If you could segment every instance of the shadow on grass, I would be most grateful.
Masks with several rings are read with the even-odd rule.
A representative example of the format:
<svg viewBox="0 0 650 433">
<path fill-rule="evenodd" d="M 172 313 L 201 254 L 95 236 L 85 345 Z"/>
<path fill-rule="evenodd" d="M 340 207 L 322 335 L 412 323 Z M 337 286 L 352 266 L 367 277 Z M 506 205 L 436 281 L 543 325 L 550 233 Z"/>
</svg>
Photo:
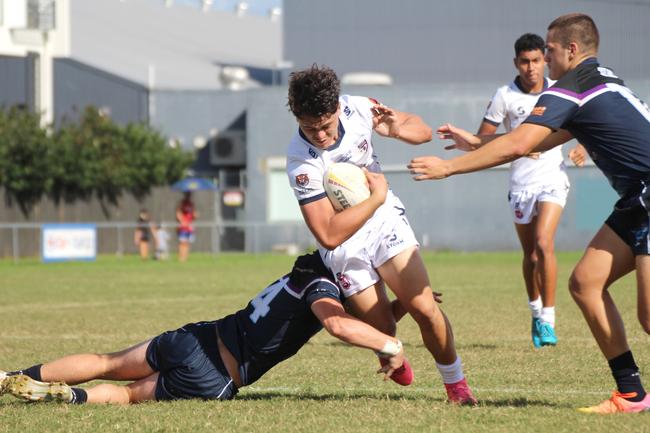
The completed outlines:
<svg viewBox="0 0 650 433">
<path fill-rule="evenodd" d="M 457 349 L 460 350 L 470 350 L 474 349 L 483 350 L 494 350 L 498 348 L 499 348 L 499 346 L 495 344 L 476 343 L 464 344 L 460 343 L 456 343 Z"/>
<path fill-rule="evenodd" d="M 425 400 L 435 402 L 444 402 L 444 398 L 433 398 L 419 394 L 384 393 L 366 392 L 362 391 L 358 392 L 332 393 L 323 392 L 319 393 L 307 391 L 303 392 L 281 391 L 268 391 L 264 392 L 248 392 L 244 394 L 239 394 L 235 400 L 249 400 L 253 401 L 264 400 L 269 400 L 278 398 L 292 400 L 334 401 L 355 400 L 408 400 L 412 401 L 419 400 Z"/>
<path fill-rule="evenodd" d="M 379 400 L 402 401 L 422 401 L 439 404 L 446 403 L 446 398 L 442 397 L 432 397 L 424 392 L 420 393 L 419 392 L 406 394 L 402 393 L 384 393 L 362 392 L 328 393 L 278 391 L 270 391 L 268 392 L 248 392 L 237 396 L 235 400 L 248 401 L 259 401 L 277 399 L 308 401 L 334 401 L 357 400 Z M 540 407 L 573 409 L 574 406 L 567 404 L 560 404 L 545 400 L 541 400 L 522 398 L 512 398 L 508 399 L 481 399 L 478 407 L 497 408 L 507 407 L 520 408 Z"/>
</svg>

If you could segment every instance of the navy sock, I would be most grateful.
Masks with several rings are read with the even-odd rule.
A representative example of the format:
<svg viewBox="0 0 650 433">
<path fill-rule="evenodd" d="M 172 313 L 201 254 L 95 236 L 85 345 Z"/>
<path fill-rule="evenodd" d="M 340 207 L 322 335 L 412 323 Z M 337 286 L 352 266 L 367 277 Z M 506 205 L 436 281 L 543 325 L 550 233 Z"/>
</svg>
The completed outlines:
<svg viewBox="0 0 650 433">
<path fill-rule="evenodd" d="M 635 362 L 631 351 L 628 351 L 608 361 L 613 376 L 617 384 L 618 391 L 622 393 L 636 393 L 635 397 L 629 398 L 630 401 L 638 402 L 645 398 L 646 393 L 641 383 L 641 381 L 638 367 Z"/>
<path fill-rule="evenodd" d="M 23 374 L 26 375 L 31 378 L 38 381 L 42 381 L 41 374 L 41 370 L 42 364 L 37 364 L 26 369 L 9 372 L 8 375 L 12 376 L 13 375 Z"/>
<path fill-rule="evenodd" d="M 71 401 L 69 402 L 72 404 L 83 404 L 87 402 L 87 392 L 83 388 L 71 387 L 72 394 L 73 396 Z"/>
</svg>

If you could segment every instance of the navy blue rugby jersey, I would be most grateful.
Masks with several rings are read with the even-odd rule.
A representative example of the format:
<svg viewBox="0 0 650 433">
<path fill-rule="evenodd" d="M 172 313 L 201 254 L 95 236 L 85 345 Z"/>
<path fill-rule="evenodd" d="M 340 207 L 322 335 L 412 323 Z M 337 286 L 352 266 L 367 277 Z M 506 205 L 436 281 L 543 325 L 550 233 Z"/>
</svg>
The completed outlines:
<svg viewBox="0 0 650 433">
<path fill-rule="evenodd" d="M 217 325 L 220 338 L 239 363 L 239 371 L 243 385 L 250 385 L 275 365 L 292 356 L 315 334 L 322 329 L 322 325 L 311 310 L 311 304 L 320 298 L 332 298 L 342 302 L 342 295 L 331 274 L 323 264 L 318 251 L 298 258 L 290 274 L 284 276 L 267 287 L 243 309 L 218 321 Z"/>
<path fill-rule="evenodd" d="M 553 130 L 566 129 L 586 148 L 595 164 L 603 171 L 612 186 L 621 197 L 638 193 L 650 178 L 650 111 L 647 105 L 633 94 L 611 70 L 600 66 L 596 58 L 589 58 L 567 73 L 552 86 L 541 94 L 535 107 L 525 122 L 549 127 Z"/>
</svg>

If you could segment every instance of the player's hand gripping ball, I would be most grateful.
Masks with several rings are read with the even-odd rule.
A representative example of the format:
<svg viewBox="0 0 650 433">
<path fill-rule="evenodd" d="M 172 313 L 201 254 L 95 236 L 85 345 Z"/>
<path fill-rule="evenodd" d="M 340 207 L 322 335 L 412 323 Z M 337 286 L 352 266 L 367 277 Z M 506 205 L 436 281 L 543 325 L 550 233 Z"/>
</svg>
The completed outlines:
<svg viewBox="0 0 650 433">
<path fill-rule="evenodd" d="M 365 174 L 362 169 L 353 164 L 347 163 L 334 163 L 329 166 L 323 179 L 325 192 L 332 203 L 335 210 L 340 211 L 349 207 L 356 205 L 370 197 L 370 192 Z"/>
</svg>

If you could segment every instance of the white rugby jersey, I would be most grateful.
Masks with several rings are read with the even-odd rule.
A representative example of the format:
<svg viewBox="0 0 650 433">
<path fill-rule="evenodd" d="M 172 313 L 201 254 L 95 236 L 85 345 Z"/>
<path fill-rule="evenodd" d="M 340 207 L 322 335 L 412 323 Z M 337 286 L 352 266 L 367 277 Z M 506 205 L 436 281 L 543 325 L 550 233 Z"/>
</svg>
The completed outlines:
<svg viewBox="0 0 650 433">
<path fill-rule="evenodd" d="M 348 162 L 377 173 L 381 172 L 380 164 L 374 152 L 371 139 L 373 128 L 371 107 L 375 105 L 376 101 L 366 97 L 343 95 L 339 98 L 341 112 L 339 119 L 339 137 L 336 143 L 325 149 L 321 149 L 311 144 L 302 134 L 299 128 L 289 144 L 287 155 L 287 171 L 289 182 L 300 205 L 306 204 L 320 199 L 326 196 L 323 184 L 323 179 L 326 169 L 331 163 L 340 162 Z M 389 191 L 386 201 L 374 214 L 364 227 L 370 227 L 371 222 L 381 219 L 385 207 L 395 205 L 398 201 L 394 195 Z"/>
<path fill-rule="evenodd" d="M 545 185 L 564 185 L 568 183 L 565 171 L 561 146 L 558 146 L 541 154 L 538 159 L 523 157 L 512 162 L 510 170 L 510 191 L 518 191 L 536 189 Z M 508 132 L 520 125 L 528 116 L 534 107 L 540 94 L 536 93 L 526 93 L 521 89 L 518 77 L 508 85 L 500 87 L 496 92 L 485 113 L 484 120 L 496 126 L 503 123 L 506 130 Z M 555 82 L 545 78 L 544 90 Z"/>
</svg>

